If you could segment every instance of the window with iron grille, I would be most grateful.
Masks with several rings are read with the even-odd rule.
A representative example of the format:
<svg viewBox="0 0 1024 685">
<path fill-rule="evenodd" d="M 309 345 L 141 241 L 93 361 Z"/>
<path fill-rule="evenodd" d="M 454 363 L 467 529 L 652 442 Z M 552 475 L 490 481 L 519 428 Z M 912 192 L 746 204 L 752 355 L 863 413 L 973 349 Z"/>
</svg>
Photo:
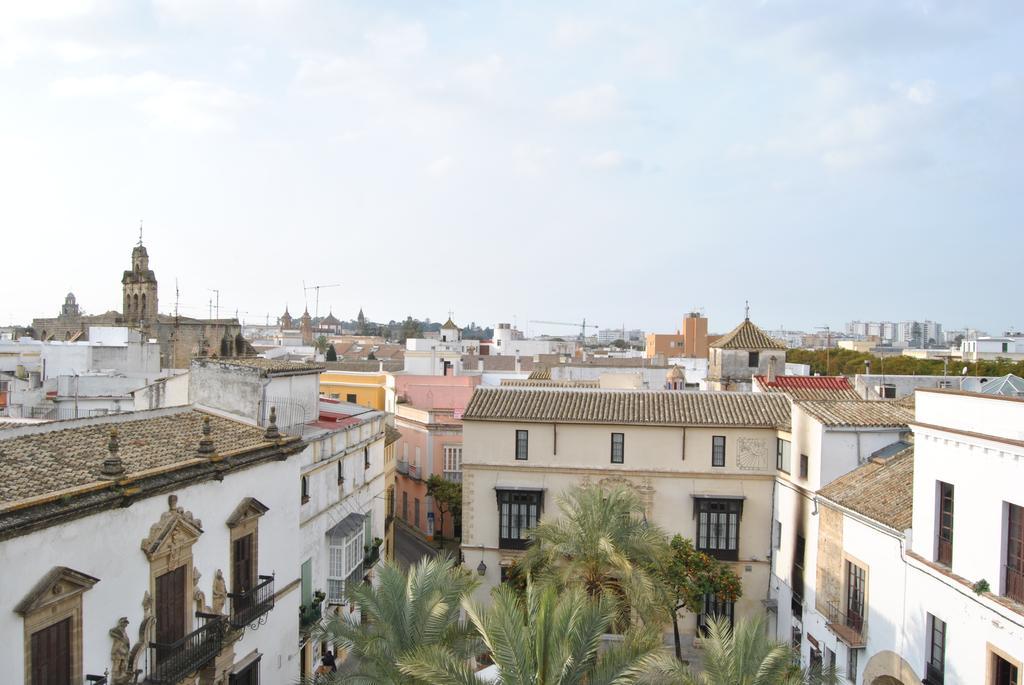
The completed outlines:
<svg viewBox="0 0 1024 685">
<path fill-rule="evenodd" d="M 709 555 L 722 560 L 738 560 L 738 547 L 739 527 L 742 508 L 741 500 L 724 499 L 698 498 L 696 502 L 698 525 L 697 549 Z"/>
<path fill-rule="evenodd" d="M 954 507 L 954 485 L 940 481 L 938 485 L 939 503 L 939 518 L 937 532 L 937 549 L 936 562 L 950 566 L 952 561 L 953 539 Z"/>
<path fill-rule="evenodd" d="M 712 453 L 712 467 L 725 467 L 725 458 L 726 440 L 725 436 L 713 436 Z"/>
<path fill-rule="evenodd" d="M 1004 595 L 1024 604 L 1024 507 L 1007 503 L 1007 510 L 1006 559 Z"/>
<path fill-rule="evenodd" d="M 528 460 L 528 430 L 516 430 L 515 435 L 515 460 Z"/>
<path fill-rule="evenodd" d="M 624 433 L 611 433 L 611 463 L 618 464 L 624 464 Z"/>
<path fill-rule="evenodd" d="M 703 598 L 703 604 L 702 609 L 698 617 L 698 634 L 703 637 L 707 635 L 711 618 L 726 619 L 729 627 L 733 627 L 734 615 L 734 602 L 724 600 L 711 593 L 706 593 Z"/>
<path fill-rule="evenodd" d="M 944 680 L 945 645 L 946 641 L 946 622 L 928 613 L 928 660 L 926 666 L 926 677 L 924 682 L 928 685 L 942 685 Z"/>
<path fill-rule="evenodd" d="M 503 549 L 525 549 L 528 543 L 528 535 L 536 527 L 540 517 L 543 504 L 543 493 L 539 491 L 498 490 L 497 494 L 499 513 L 499 547 Z"/>
</svg>

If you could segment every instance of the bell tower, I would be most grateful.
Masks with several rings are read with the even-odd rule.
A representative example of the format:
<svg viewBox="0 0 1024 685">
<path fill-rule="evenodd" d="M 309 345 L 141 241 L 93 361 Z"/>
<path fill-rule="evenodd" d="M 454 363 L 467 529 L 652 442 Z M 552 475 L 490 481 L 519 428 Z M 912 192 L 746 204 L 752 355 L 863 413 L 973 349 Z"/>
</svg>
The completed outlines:
<svg viewBox="0 0 1024 685">
<path fill-rule="evenodd" d="M 127 324 L 135 326 L 151 322 L 155 323 L 158 310 L 158 284 L 154 273 L 149 267 L 148 253 L 142 241 L 142 234 L 140 225 L 139 243 L 132 250 L 131 270 L 125 270 L 122 278 L 123 292 L 123 318 Z"/>
</svg>

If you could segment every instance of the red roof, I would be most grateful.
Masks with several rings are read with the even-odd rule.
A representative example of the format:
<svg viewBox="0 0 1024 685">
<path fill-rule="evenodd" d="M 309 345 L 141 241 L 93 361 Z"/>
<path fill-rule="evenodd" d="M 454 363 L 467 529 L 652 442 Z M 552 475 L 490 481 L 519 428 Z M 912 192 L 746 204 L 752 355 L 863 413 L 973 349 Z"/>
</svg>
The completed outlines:
<svg viewBox="0 0 1024 685">
<path fill-rule="evenodd" d="M 793 399 L 859 399 L 854 388 L 850 384 L 848 378 L 844 376 L 793 376 L 785 375 L 777 376 L 774 381 L 769 382 L 767 376 L 763 375 L 755 376 L 757 385 L 766 392 L 781 392 L 791 395 Z"/>
</svg>

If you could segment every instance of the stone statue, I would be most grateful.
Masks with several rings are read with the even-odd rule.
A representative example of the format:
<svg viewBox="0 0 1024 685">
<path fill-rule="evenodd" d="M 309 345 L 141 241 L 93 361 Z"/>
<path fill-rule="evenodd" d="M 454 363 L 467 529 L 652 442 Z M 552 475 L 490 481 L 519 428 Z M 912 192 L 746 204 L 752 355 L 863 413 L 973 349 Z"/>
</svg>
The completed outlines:
<svg viewBox="0 0 1024 685">
<path fill-rule="evenodd" d="M 111 652 L 111 679 L 112 685 L 123 685 L 133 682 L 133 677 L 129 669 L 130 658 L 130 641 L 127 634 L 126 629 L 129 622 L 127 617 L 121 617 L 118 621 L 117 626 L 109 630 L 109 634 L 113 641 Z"/>
<path fill-rule="evenodd" d="M 227 595 L 226 584 L 221 570 L 217 568 L 213 582 L 212 600 L 213 604 L 212 609 L 214 614 L 223 614 L 224 607 L 226 603 Z"/>
<path fill-rule="evenodd" d="M 205 602 L 205 594 L 199 586 L 199 582 L 201 578 L 201 574 L 198 569 L 194 566 L 193 570 L 194 590 L 193 596 L 195 603 L 196 611 L 201 613 L 208 612 L 208 608 Z"/>
</svg>

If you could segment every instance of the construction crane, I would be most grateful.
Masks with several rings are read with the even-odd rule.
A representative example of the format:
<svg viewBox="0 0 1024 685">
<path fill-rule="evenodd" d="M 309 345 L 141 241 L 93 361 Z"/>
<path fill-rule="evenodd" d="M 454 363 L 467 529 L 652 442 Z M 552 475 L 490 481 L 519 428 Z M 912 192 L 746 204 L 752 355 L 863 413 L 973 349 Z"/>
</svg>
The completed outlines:
<svg viewBox="0 0 1024 685">
<path fill-rule="evenodd" d="M 313 286 L 306 286 L 304 280 L 303 283 L 304 292 L 311 290 L 315 290 L 315 301 L 314 320 L 318 320 L 318 311 L 319 293 L 321 288 L 329 288 L 340 287 L 341 284 L 317 284 Z"/>
<path fill-rule="evenodd" d="M 597 329 L 599 325 L 593 324 L 588 324 L 585 318 L 584 318 L 581 323 L 561 322 L 537 320 L 531 320 L 527 323 L 567 326 L 576 327 L 580 328 L 581 332 L 579 338 L 580 343 L 584 343 L 586 338 L 586 330 L 589 328 Z"/>
</svg>

